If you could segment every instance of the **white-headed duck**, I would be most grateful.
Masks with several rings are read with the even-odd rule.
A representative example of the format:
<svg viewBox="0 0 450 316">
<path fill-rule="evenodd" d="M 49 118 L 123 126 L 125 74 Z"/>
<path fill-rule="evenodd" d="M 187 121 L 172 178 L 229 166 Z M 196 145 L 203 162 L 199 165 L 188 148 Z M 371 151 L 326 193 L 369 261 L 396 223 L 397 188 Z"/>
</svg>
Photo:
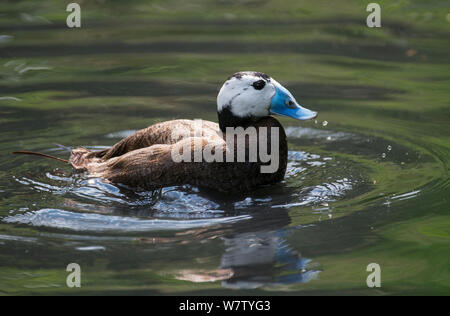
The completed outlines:
<svg viewBox="0 0 450 316">
<path fill-rule="evenodd" d="M 260 185 L 276 183 L 283 179 L 286 171 L 288 150 L 286 135 L 282 125 L 272 115 L 288 116 L 298 120 L 306 120 L 315 118 L 317 113 L 301 107 L 289 91 L 268 75 L 258 72 L 247 71 L 236 73 L 227 79 L 220 90 L 217 97 L 218 123 L 194 120 L 175 120 L 154 124 L 123 139 L 110 148 L 102 151 L 91 151 L 85 148 L 73 149 L 68 162 L 77 170 L 87 171 L 90 175 L 103 178 L 112 182 L 147 190 L 153 190 L 169 186 L 188 184 L 209 188 L 224 192 L 243 192 L 251 190 Z M 240 156 L 239 149 L 238 133 L 227 137 L 227 128 L 246 132 L 249 127 L 254 127 L 255 134 L 246 133 L 244 140 L 244 154 Z M 266 156 L 276 155 L 277 163 L 272 171 L 262 172 L 261 167 L 271 165 Z M 265 147 L 266 152 L 258 152 L 253 157 L 251 150 L 256 141 L 258 149 Z M 38 154 L 30 152 L 21 151 L 16 153 Z M 205 157 L 205 152 L 209 152 L 209 159 Z M 180 161 L 181 156 L 187 158 Z M 227 140 L 234 140 L 231 144 Z M 189 154 L 183 156 L 189 150 Z"/>
</svg>

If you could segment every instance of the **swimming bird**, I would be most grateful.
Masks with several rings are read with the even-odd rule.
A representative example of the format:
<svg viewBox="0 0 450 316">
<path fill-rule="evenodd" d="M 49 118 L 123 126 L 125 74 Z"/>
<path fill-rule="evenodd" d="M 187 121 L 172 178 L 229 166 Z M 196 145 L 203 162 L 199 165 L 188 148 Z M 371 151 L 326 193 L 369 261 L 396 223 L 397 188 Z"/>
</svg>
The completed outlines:
<svg viewBox="0 0 450 316">
<path fill-rule="evenodd" d="M 130 187 L 147 190 L 155 190 L 163 187 L 187 184 L 214 189 L 223 192 L 247 192 L 261 185 L 273 184 L 282 180 L 286 172 L 288 148 L 286 135 L 281 123 L 271 115 L 287 116 L 299 120 L 315 119 L 317 113 L 300 106 L 290 92 L 273 78 L 261 72 L 245 71 L 233 74 L 225 82 L 218 93 L 217 102 L 218 124 L 210 121 L 184 120 L 173 120 L 155 124 L 139 131 L 123 139 L 108 149 L 97 151 L 92 151 L 85 148 L 77 148 L 72 151 L 68 163 L 77 170 L 86 171 L 92 176 L 101 178 Z M 22 151 L 14 153 L 41 154 Z"/>
</svg>

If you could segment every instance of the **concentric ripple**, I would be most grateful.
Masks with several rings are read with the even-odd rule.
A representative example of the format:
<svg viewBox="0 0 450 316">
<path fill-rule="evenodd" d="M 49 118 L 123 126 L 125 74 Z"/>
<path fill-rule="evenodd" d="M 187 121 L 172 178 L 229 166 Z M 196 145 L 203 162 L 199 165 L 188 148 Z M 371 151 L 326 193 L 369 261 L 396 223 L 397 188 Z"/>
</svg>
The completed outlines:
<svg viewBox="0 0 450 316">
<path fill-rule="evenodd" d="M 187 185 L 176 187 L 169 187 L 153 192 L 135 192 L 122 186 L 109 183 L 103 180 L 56 169 L 45 173 L 45 178 L 17 177 L 16 181 L 34 191 L 40 192 L 49 198 L 57 196 L 57 202 L 49 207 L 24 212 L 20 211 L 3 219 L 3 222 L 75 231 L 96 232 L 113 232 L 130 233 L 160 230 L 178 230 L 232 223 L 249 219 L 261 209 L 290 209 L 295 207 L 320 206 L 343 198 L 362 182 L 361 172 L 356 164 L 334 157 L 323 156 L 319 154 L 293 150 L 288 153 L 288 166 L 284 183 L 275 186 L 275 191 L 268 187 L 262 188 L 247 196 L 225 197 L 206 194 L 201 189 Z M 288 128 L 293 137 L 324 138 L 324 132 L 313 129 Z M 333 139 L 343 138 L 348 139 L 355 138 L 353 134 L 326 132 L 325 135 L 333 135 Z M 108 137 L 127 136 L 132 130 L 109 134 Z M 338 166 L 346 168 L 344 173 L 330 172 Z M 52 148 L 54 152 L 64 148 Z"/>
</svg>

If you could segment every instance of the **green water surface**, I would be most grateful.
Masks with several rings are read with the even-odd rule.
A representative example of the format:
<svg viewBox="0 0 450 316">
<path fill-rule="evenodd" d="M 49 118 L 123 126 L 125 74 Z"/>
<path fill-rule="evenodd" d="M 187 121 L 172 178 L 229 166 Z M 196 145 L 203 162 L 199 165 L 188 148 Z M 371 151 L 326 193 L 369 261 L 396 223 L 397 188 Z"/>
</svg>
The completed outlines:
<svg viewBox="0 0 450 316">
<path fill-rule="evenodd" d="M 418 0 L 378 1 L 382 9 L 382 28 L 368 28 L 365 23 L 367 1 L 290 1 L 258 0 L 219 1 L 205 0 L 173 1 L 78 1 L 82 11 L 82 27 L 70 30 L 66 25 L 65 3 L 55 0 L 31 1 L 1 1 L 0 6 L 0 295 L 45 294 L 167 294 L 176 295 L 265 294 L 289 295 L 317 294 L 386 295 L 450 294 L 450 217 L 448 172 L 450 143 L 450 2 Z M 179 118 L 217 120 L 216 95 L 226 77 L 243 69 L 265 72 L 286 86 L 303 106 L 319 112 L 318 120 L 300 123 L 280 117 L 289 137 L 290 163 L 285 182 L 241 196 L 223 196 L 189 187 L 169 189 L 162 196 L 142 195 L 72 173 L 71 168 L 52 160 L 10 155 L 12 150 L 33 150 L 67 158 L 69 153 L 61 146 L 110 146 L 127 134 L 156 122 Z M 72 262 L 79 263 L 82 269 L 82 288 L 66 287 L 66 265 Z M 381 288 L 367 288 L 367 264 L 378 263 L 381 268 Z"/>
</svg>

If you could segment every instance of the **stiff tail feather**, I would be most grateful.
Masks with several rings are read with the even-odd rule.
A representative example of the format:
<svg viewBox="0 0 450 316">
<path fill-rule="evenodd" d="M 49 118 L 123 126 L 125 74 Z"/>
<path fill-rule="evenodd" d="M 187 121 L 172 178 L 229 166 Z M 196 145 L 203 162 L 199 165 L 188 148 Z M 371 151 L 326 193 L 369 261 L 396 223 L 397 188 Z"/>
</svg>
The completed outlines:
<svg viewBox="0 0 450 316">
<path fill-rule="evenodd" d="M 67 160 L 56 157 L 49 155 L 41 153 L 28 151 L 14 151 L 16 152 L 12 152 L 12 154 L 18 154 L 33 155 L 48 158 L 52 159 L 65 163 L 69 164 L 69 161 Z"/>
</svg>

